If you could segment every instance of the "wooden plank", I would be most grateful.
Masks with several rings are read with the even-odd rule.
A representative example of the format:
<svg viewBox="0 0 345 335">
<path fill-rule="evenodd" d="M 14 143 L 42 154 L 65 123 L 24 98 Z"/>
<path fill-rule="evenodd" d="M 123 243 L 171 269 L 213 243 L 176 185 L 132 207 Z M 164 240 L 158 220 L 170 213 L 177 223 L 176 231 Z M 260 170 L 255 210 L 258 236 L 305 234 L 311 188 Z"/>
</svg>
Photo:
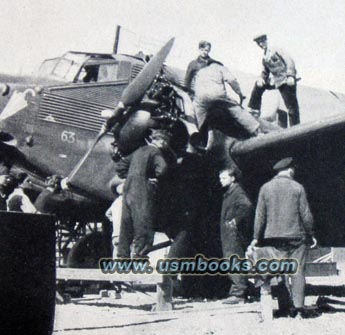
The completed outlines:
<svg viewBox="0 0 345 335">
<path fill-rule="evenodd" d="M 151 274 L 136 274 L 132 273 L 126 274 L 121 274 L 117 273 L 111 274 L 105 274 L 99 269 L 88 269 L 66 268 L 56 268 L 56 279 L 68 281 L 68 280 L 83 281 L 93 281 L 116 282 L 133 282 L 149 284 L 155 284 L 162 281 L 162 275 L 155 272 Z"/>
</svg>

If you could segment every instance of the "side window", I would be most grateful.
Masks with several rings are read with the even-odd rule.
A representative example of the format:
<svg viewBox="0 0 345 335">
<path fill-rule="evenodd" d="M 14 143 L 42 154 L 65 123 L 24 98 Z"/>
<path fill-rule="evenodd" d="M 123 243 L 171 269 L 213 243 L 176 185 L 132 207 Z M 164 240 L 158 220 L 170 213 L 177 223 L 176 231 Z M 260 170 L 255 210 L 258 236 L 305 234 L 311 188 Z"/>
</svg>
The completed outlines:
<svg viewBox="0 0 345 335">
<path fill-rule="evenodd" d="M 118 65 L 117 63 L 115 64 L 101 64 L 99 67 L 98 78 L 98 82 L 107 82 L 116 81 L 118 78 Z"/>
<path fill-rule="evenodd" d="M 90 83 L 91 82 L 97 82 L 99 74 L 99 65 L 95 65 L 89 66 L 85 65 L 81 70 L 78 76 L 77 81 L 78 82 Z"/>
</svg>

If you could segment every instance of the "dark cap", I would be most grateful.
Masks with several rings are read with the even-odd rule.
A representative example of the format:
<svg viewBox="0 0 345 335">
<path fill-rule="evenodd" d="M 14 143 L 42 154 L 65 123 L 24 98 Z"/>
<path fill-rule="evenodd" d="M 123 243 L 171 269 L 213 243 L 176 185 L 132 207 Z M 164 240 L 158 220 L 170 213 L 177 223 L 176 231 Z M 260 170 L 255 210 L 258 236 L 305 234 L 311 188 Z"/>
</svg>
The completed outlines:
<svg viewBox="0 0 345 335">
<path fill-rule="evenodd" d="M 273 167 L 274 170 L 278 171 L 286 169 L 292 166 L 293 166 L 293 158 L 291 157 L 286 157 L 288 158 L 284 158 L 278 161 Z"/>
<path fill-rule="evenodd" d="M 258 42 L 262 41 L 267 40 L 267 35 L 265 34 L 261 34 L 256 36 L 253 38 L 253 41 Z"/>
<path fill-rule="evenodd" d="M 203 40 L 199 42 L 199 49 L 202 48 L 204 48 L 208 46 L 210 49 L 211 47 L 211 43 L 205 40 Z"/>
<path fill-rule="evenodd" d="M 162 129 L 151 129 L 151 138 L 152 140 L 157 139 L 162 139 L 168 141 L 171 139 L 172 135 L 168 130 Z"/>
</svg>

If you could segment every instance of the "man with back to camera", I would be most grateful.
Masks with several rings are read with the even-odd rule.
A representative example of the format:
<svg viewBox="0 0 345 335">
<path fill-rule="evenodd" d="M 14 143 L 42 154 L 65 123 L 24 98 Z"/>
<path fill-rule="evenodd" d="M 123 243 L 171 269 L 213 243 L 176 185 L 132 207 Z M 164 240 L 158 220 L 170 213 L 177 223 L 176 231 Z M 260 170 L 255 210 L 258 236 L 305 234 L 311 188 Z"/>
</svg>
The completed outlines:
<svg viewBox="0 0 345 335">
<path fill-rule="evenodd" d="M 246 137 L 250 137 L 258 135 L 261 131 L 259 122 L 241 106 L 244 97 L 239 84 L 234 75 L 222 64 L 216 61 L 212 61 L 209 65 L 199 70 L 195 78 L 193 106 L 199 132 L 199 140 L 202 144 L 206 144 L 205 151 L 211 150 L 214 140 L 212 125 L 221 123 L 223 127 L 231 128 L 234 124 L 238 124 L 240 129 L 245 132 Z M 239 96 L 240 104 L 230 98 L 227 93 L 227 84 Z"/>
<path fill-rule="evenodd" d="M 241 258 L 245 258 L 245 251 L 249 243 L 248 237 L 252 228 L 253 218 L 253 207 L 251 202 L 244 190 L 238 182 L 238 178 L 239 172 L 234 168 L 227 168 L 219 172 L 219 179 L 222 187 L 226 189 L 223 198 L 220 227 L 221 229 L 221 238 L 223 254 L 223 258 L 228 258 L 235 254 Z M 246 275 L 232 274 L 228 274 L 232 283 L 229 293 L 229 297 L 222 304 L 233 304 L 244 303 L 248 295 L 248 280 Z"/>
<path fill-rule="evenodd" d="M 281 160 L 276 163 L 273 168 L 278 173 L 273 179 L 262 186 L 260 190 L 256 211 L 254 227 L 254 238 L 249 247 L 249 250 L 253 249 L 258 243 L 262 246 L 270 247 L 268 251 L 271 255 L 274 254 L 276 259 L 288 258 L 297 260 L 299 265 L 297 273 L 291 277 L 291 292 L 292 304 L 291 309 L 292 313 L 301 315 L 304 307 L 305 289 L 305 267 L 307 246 L 312 239 L 314 248 L 316 244 L 316 240 L 313 236 L 313 219 L 307 199 L 306 193 L 303 186 L 294 180 L 295 169 L 292 158 L 288 157 Z M 288 286 L 287 280 L 285 283 Z"/>
<path fill-rule="evenodd" d="M 164 130 L 152 130 L 151 143 L 139 148 L 128 157 L 122 159 L 117 169 L 120 178 L 126 178 L 123 191 L 123 201 L 120 232 L 117 255 L 120 258 L 130 258 L 130 247 L 133 241 L 135 257 L 144 257 L 147 249 L 153 245 L 154 233 L 153 229 L 156 218 L 157 208 L 157 188 L 159 185 L 159 180 L 167 173 L 168 165 L 162 154 L 162 150 L 168 147 L 170 139 L 170 135 L 168 131 Z"/>
<path fill-rule="evenodd" d="M 262 62 L 263 66 L 261 76 L 256 82 L 251 94 L 250 100 L 248 104 L 248 108 L 252 109 L 253 113 L 260 113 L 262 100 L 262 96 L 265 90 L 278 89 L 288 110 L 289 122 L 290 126 L 292 126 L 300 123 L 300 116 L 297 95 L 296 70 L 294 60 L 283 50 L 271 47 L 268 46 L 267 35 L 262 34 L 257 36 L 253 39 L 264 52 Z"/>
</svg>

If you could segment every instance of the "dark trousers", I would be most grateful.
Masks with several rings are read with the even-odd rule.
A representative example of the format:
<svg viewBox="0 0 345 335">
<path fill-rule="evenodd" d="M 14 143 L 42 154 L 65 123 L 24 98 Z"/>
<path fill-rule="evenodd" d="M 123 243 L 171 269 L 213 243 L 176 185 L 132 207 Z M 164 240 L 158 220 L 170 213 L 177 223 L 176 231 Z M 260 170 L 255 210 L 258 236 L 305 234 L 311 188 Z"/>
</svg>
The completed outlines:
<svg viewBox="0 0 345 335">
<path fill-rule="evenodd" d="M 290 86 L 285 83 L 278 88 L 286 106 L 288 110 L 290 125 L 291 126 L 301 123 L 300 122 L 299 106 L 297 99 L 297 85 Z M 265 90 L 269 90 L 276 89 L 276 87 L 272 85 L 266 84 L 262 87 L 259 87 L 256 82 L 252 91 L 249 103 L 248 102 L 248 107 L 257 110 L 261 109 L 262 100 L 262 96 Z"/>
<path fill-rule="evenodd" d="M 288 282 L 288 279 L 286 275 L 283 276 L 286 287 L 290 294 L 292 302 L 295 308 L 301 308 L 304 306 L 305 292 L 305 271 L 306 257 L 307 245 L 302 241 L 283 241 L 279 239 L 272 239 L 270 240 L 266 240 L 264 244 L 265 246 L 256 250 L 255 261 L 262 258 L 267 259 L 293 259 L 297 260 L 298 264 L 298 270 L 296 274 L 290 276 L 291 280 L 291 288 Z"/>
<path fill-rule="evenodd" d="M 281 250 L 281 257 L 284 258 L 296 259 L 298 262 L 298 270 L 296 274 L 291 276 L 291 297 L 295 308 L 301 308 L 304 306 L 305 292 L 305 275 L 306 253 L 307 248 L 305 244 L 302 244 L 296 248 L 292 247 L 291 249 L 287 250 Z M 288 282 L 286 282 L 287 287 L 290 288 Z"/>
<path fill-rule="evenodd" d="M 241 258 L 245 258 L 245 251 L 246 247 L 244 244 L 244 240 L 241 235 L 236 225 L 230 224 L 227 222 L 223 222 L 225 223 L 221 223 L 221 237 L 223 254 L 223 258 L 228 258 L 233 255 L 237 255 Z M 229 277 L 232 283 L 229 293 L 230 296 L 242 297 L 246 297 L 248 289 L 248 280 L 246 275 L 229 274 Z"/>
<path fill-rule="evenodd" d="M 131 195 L 125 194 L 123 200 L 122 213 L 118 248 L 117 255 L 120 258 L 130 258 L 130 247 L 133 241 L 134 245 L 134 251 L 136 256 L 144 256 L 147 249 L 152 246 L 154 238 L 153 221 L 155 217 L 155 203 L 151 196 L 142 194 L 143 195 L 132 199 Z M 138 190 L 139 195 L 140 190 Z"/>
</svg>

